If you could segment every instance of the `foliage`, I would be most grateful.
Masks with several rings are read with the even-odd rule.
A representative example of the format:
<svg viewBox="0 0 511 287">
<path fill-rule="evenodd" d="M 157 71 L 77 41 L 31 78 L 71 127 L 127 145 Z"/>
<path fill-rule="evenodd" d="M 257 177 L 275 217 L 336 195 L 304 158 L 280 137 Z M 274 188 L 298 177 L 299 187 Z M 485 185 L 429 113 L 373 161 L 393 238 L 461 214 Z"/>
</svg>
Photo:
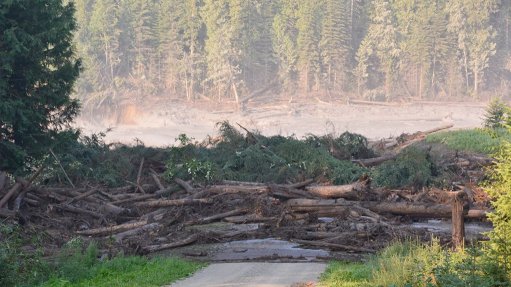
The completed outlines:
<svg viewBox="0 0 511 287">
<path fill-rule="evenodd" d="M 39 159 L 48 152 L 48 148 L 54 146 L 58 141 L 68 137 L 70 132 L 63 132 L 78 112 L 79 106 L 77 100 L 70 98 L 74 83 L 80 71 L 80 61 L 75 58 L 72 41 L 76 23 L 73 15 L 75 11 L 73 1 L 64 4 L 62 0 L 38 1 L 21 0 L 19 1 L 1 1 L 0 6 L 0 42 L 1 44 L 0 52 L 0 170 L 15 171 L 24 166 L 29 166 L 29 160 Z"/>
<path fill-rule="evenodd" d="M 487 0 L 478 2 L 461 0 L 389 1 L 380 0 L 370 1 L 326 0 L 322 1 L 262 0 L 171 0 L 151 1 L 77 0 L 76 5 L 79 28 L 76 34 L 76 45 L 86 68 L 78 86 L 78 94 L 89 108 L 102 106 L 112 114 L 127 97 L 137 103 L 155 95 L 167 95 L 191 100 L 206 96 L 223 100 L 242 99 L 261 89 L 261 83 L 271 83 L 278 79 L 280 94 L 292 96 L 296 92 L 320 94 L 336 97 L 372 95 L 382 99 L 408 98 L 457 99 L 494 93 L 500 97 L 509 95 L 509 66 L 511 51 L 507 42 L 510 4 L 506 1 Z"/>
<path fill-rule="evenodd" d="M 454 287 L 475 286 L 486 287 L 509 286 L 510 283 L 505 274 L 489 257 L 484 254 L 480 248 L 472 247 L 455 251 L 443 249 L 438 240 L 433 239 L 431 243 L 425 244 L 414 241 L 397 242 L 381 251 L 364 264 L 350 264 L 335 262 L 330 263 L 321 280 L 322 286 L 350 286 L 365 287 L 373 286 L 396 287 Z"/>
<path fill-rule="evenodd" d="M 344 150 L 345 158 L 350 159 L 351 155 L 368 154 L 367 140 L 361 136 L 346 133 L 336 139 L 328 136 L 322 137 L 311 136 L 304 140 L 299 140 L 295 138 L 278 136 L 268 137 L 252 133 L 245 136 L 226 121 L 219 126 L 221 139 L 214 147 L 204 148 L 196 144 L 189 144 L 170 147 L 166 174 L 168 178 L 177 177 L 188 179 L 194 178 L 205 183 L 221 179 L 247 181 L 284 183 L 290 181 L 298 181 L 307 178 L 317 178 L 337 184 L 346 184 L 355 181 L 368 171 L 367 170 L 348 161 L 336 159 L 329 151 L 329 147 L 333 144 L 337 150 Z"/>
<path fill-rule="evenodd" d="M 369 265 L 362 263 L 349 263 L 333 261 L 328 264 L 327 268 L 320 278 L 321 286 L 352 287 L 369 287 L 369 279 L 371 275 L 371 269 Z"/>
<path fill-rule="evenodd" d="M 487 154 L 488 155 L 495 153 L 497 151 L 503 140 L 511 140 L 511 133 L 505 129 L 496 129 L 491 131 L 484 129 L 470 129 L 466 130 L 462 130 L 443 132 L 432 134 L 427 137 L 426 142 L 431 143 L 441 143 L 454 150 L 463 151 L 467 151 Z"/>
<path fill-rule="evenodd" d="M 444 250 L 440 245 L 438 240 L 434 240 L 429 244 L 422 244 L 415 242 L 407 242 L 397 243 L 387 248 L 376 256 L 370 264 L 374 265 L 372 275 L 372 286 L 408 286 L 421 287 L 446 286 L 450 287 L 473 286 L 508 286 L 509 282 L 502 277 L 502 270 L 495 268 L 495 264 L 478 249 L 472 247 L 463 250 L 453 251 Z"/>
<path fill-rule="evenodd" d="M 429 184 L 432 180 L 434 167 L 429 157 L 428 153 L 419 149 L 414 147 L 410 147 L 400 153 L 395 160 L 388 161 L 375 168 L 372 173 L 373 177 L 373 181 L 375 185 L 393 188 L 408 186 L 418 189 Z"/>
<path fill-rule="evenodd" d="M 156 258 L 150 259 L 142 257 L 131 256 L 127 257 L 122 256 L 118 256 L 112 259 L 98 260 L 98 250 L 95 244 L 91 243 L 85 248 L 86 244 L 83 240 L 78 238 L 70 241 L 63 247 L 51 278 L 40 286 L 151 286 L 161 286 L 172 282 L 188 275 L 204 265 L 173 258 Z"/>
<path fill-rule="evenodd" d="M 506 269 L 509 273 L 511 269 L 511 192 L 510 188 L 511 184 L 511 142 L 507 141 L 502 145 L 501 150 L 496 154 L 497 164 L 490 170 L 491 182 L 486 190 L 492 200 L 492 204 L 494 208 L 494 212 L 489 215 L 489 219 L 493 224 L 494 229 L 489 234 L 490 240 L 488 246 L 494 259 Z"/>
<path fill-rule="evenodd" d="M 490 129 L 501 129 L 511 124 L 511 108 L 500 100 L 496 99 L 491 102 L 487 108 L 484 117 L 484 127 Z"/>
<path fill-rule="evenodd" d="M 28 238 L 22 235 L 19 226 L 0 223 L 0 286 L 32 286 L 46 280 L 51 269 L 48 263 L 42 261 L 42 253 L 39 249 L 34 252 L 26 251 L 21 247 L 28 243 L 33 243 L 36 247 L 40 247 L 38 238 Z"/>
</svg>

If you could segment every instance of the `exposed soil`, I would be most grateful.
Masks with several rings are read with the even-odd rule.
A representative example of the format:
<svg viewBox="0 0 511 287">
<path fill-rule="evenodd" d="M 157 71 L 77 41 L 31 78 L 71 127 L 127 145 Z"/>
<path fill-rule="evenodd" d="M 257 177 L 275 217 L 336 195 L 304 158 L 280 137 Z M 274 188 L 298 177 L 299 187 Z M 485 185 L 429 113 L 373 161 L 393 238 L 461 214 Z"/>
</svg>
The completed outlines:
<svg viewBox="0 0 511 287">
<path fill-rule="evenodd" d="M 257 130 L 266 136 L 277 135 L 289 136 L 294 135 L 300 138 L 308 134 L 318 135 L 348 131 L 361 134 L 371 139 L 376 139 L 430 129 L 443 124 L 452 123 L 456 129 L 480 127 L 485 107 L 485 103 L 405 103 L 386 106 L 380 106 L 353 104 L 338 101 L 328 102 L 313 99 L 308 101 L 300 100 L 275 102 L 271 104 L 257 102 L 249 103 L 242 111 L 234 104 L 221 104 L 209 102 L 199 102 L 191 103 L 178 100 L 161 100 L 160 102 L 142 107 L 129 106 L 119 108 L 118 116 L 101 117 L 96 115 L 95 119 L 89 115 L 85 115 L 76 122 L 86 133 L 103 131 L 109 128 L 114 128 L 107 136 L 108 140 L 132 144 L 135 137 L 150 146 L 165 146 L 172 145 L 179 134 L 185 134 L 198 140 L 202 140 L 208 135 L 213 135 L 216 130 L 216 123 L 227 120 L 233 123 L 239 123 L 252 130 Z"/>
</svg>

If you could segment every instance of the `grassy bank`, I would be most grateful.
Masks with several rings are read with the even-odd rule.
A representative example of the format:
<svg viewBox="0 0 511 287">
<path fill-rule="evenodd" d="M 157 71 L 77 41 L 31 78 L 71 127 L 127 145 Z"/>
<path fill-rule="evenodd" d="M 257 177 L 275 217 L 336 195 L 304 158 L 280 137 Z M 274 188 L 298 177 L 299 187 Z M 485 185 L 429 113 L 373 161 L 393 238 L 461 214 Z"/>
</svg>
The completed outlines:
<svg viewBox="0 0 511 287">
<path fill-rule="evenodd" d="M 58 274 L 41 285 L 45 287 L 84 286 L 103 286 L 107 287 L 112 286 L 160 286 L 172 283 L 177 280 L 190 275 L 203 265 L 175 258 L 159 258 L 149 259 L 142 257 L 132 256 L 130 257 L 121 257 L 98 263 L 80 271 L 76 274 L 75 272 L 68 274 L 56 273 Z"/>
<path fill-rule="evenodd" d="M 357 263 L 331 262 L 321 278 L 321 287 L 373 287 L 377 286 L 388 287 L 463 287 L 470 286 L 479 287 L 510 286 L 509 276 L 502 268 L 497 265 L 495 260 L 483 252 L 481 248 L 469 248 L 455 252 L 442 248 L 439 243 L 434 240 L 429 245 L 415 242 L 402 242 L 394 244 L 383 250 L 363 264 Z"/>
<path fill-rule="evenodd" d="M 41 245 L 35 242 L 36 238 L 26 238 L 21 234 L 19 229 L 0 224 L 0 286 L 42 286 L 46 287 L 55 286 L 160 286 L 168 284 L 193 273 L 205 264 L 187 261 L 177 258 L 149 258 L 141 256 L 127 256 L 119 255 L 110 259 L 102 257 L 95 243 L 86 243 L 81 239 L 73 239 L 62 247 L 57 256 L 50 260 L 43 258 L 41 252 L 27 251 L 24 247 L 28 242 L 32 242 L 40 249 Z"/>
<path fill-rule="evenodd" d="M 426 140 L 429 143 L 440 143 L 444 144 L 449 148 L 453 150 L 475 152 L 490 155 L 496 153 L 504 140 L 507 141 L 511 140 L 511 133 L 505 129 L 467 129 L 465 130 L 461 130 L 442 132 L 429 135 Z"/>
</svg>

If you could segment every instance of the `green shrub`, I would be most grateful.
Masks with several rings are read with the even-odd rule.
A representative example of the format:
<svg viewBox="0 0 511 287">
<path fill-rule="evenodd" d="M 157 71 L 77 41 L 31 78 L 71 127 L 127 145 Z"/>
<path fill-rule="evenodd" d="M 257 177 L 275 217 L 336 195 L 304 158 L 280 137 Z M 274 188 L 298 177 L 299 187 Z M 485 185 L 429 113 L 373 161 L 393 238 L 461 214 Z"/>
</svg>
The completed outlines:
<svg viewBox="0 0 511 287">
<path fill-rule="evenodd" d="M 500 152 L 496 155 L 497 165 L 490 170 L 490 174 L 492 181 L 486 190 L 491 197 L 494 210 L 488 217 L 493 224 L 493 229 L 489 234 L 490 240 L 488 244 L 489 250 L 494 258 L 498 262 L 511 274 L 511 142 L 507 142 L 503 144 Z"/>
<path fill-rule="evenodd" d="M 484 128 L 495 129 L 502 128 L 509 125 L 511 122 L 511 111 L 510 107 L 500 100 L 496 99 L 491 102 L 487 108 L 484 117 Z"/>
<path fill-rule="evenodd" d="M 427 185 L 431 182 L 433 165 L 430 160 L 427 152 L 421 150 L 417 148 L 411 147 L 405 150 L 394 160 L 388 161 L 375 168 L 372 173 L 373 182 L 377 186 L 393 188 L 408 186 L 413 187 L 417 189 Z"/>
<path fill-rule="evenodd" d="M 0 286 L 33 286 L 47 279 L 49 275 L 50 267 L 47 263 L 42 260 L 42 252 L 38 249 L 34 252 L 25 251 L 22 247 L 30 243 L 39 248 L 39 244 L 37 238 L 27 238 L 21 234 L 20 228 L 15 225 L 10 225 L 0 224 Z"/>
<path fill-rule="evenodd" d="M 509 281 L 503 276 L 503 272 L 478 248 L 468 248 L 463 250 L 453 251 L 443 249 L 438 240 L 434 240 L 429 244 L 423 244 L 416 242 L 407 242 L 397 243 L 385 249 L 376 256 L 370 263 L 373 269 L 371 277 L 371 286 L 420 287 L 464 287 L 468 286 L 479 287 L 509 286 Z"/>
</svg>

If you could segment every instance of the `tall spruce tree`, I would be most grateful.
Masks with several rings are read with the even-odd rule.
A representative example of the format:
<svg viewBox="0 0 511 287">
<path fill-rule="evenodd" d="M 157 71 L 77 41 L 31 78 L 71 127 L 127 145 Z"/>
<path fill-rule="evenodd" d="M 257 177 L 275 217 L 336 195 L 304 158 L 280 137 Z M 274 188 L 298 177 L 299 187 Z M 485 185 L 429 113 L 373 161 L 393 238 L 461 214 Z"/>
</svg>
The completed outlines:
<svg viewBox="0 0 511 287">
<path fill-rule="evenodd" d="M 345 89 L 348 82 L 348 74 L 351 64 L 350 60 L 351 56 L 351 40 L 349 28 L 350 23 L 347 11 L 348 6 L 345 0 L 326 0 L 324 7 L 325 12 L 322 22 L 321 44 L 320 42 L 322 60 L 322 64 L 324 71 L 326 88 L 330 91 L 334 91 L 338 93 Z"/>
<path fill-rule="evenodd" d="M 359 79 L 359 86 L 364 85 L 367 79 L 369 66 L 372 66 L 383 75 L 383 84 L 386 98 L 389 99 L 393 91 L 393 87 L 397 73 L 398 63 L 400 52 L 398 37 L 398 32 L 396 26 L 394 13 L 388 0 L 374 0 L 371 14 L 371 22 L 366 36 L 362 42 L 357 54 L 358 62 L 357 72 Z"/>
<path fill-rule="evenodd" d="M 64 4 L 62 0 L 33 1 L 29 0 L 5 0 L 0 3 L 0 70 L 0 170 L 14 171 L 24 165 L 31 159 L 40 157 L 48 152 L 58 139 L 65 134 L 64 130 L 78 112 L 78 101 L 69 98 L 80 70 L 80 61 L 76 59 L 72 48 L 73 32 L 76 27 L 74 17 L 74 7 L 72 3 Z"/>
</svg>

